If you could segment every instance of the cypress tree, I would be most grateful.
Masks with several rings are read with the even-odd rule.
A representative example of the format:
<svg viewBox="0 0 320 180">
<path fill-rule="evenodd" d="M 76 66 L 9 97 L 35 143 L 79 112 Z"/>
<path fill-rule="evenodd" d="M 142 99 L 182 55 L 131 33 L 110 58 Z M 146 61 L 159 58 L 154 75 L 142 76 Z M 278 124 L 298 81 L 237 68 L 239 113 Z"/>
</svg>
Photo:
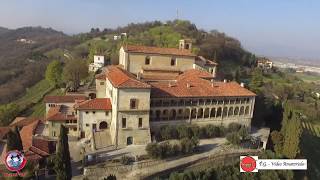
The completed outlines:
<svg viewBox="0 0 320 180">
<path fill-rule="evenodd" d="M 13 131 L 12 128 L 7 135 L 7 151 L 15 150 L 22 151 L 23 149 L 22 141 L 20 135 L 19 131 L 17 127 L 14 127 Z"/>
<path fill-rule="evenodd" d="M 72 170 L 71 165 L 69 148 L 68 143 L 68 137 L 67 135 L 68 131 L 66 127 L 62 126 L 61 126 L 60 130 L 60 134 L 58 143 L 58 147 L 55 160 L 55 164 L 54 168 L 57 174 L 56 180 L 71 180 L 72 174 Z"/>
</svg>

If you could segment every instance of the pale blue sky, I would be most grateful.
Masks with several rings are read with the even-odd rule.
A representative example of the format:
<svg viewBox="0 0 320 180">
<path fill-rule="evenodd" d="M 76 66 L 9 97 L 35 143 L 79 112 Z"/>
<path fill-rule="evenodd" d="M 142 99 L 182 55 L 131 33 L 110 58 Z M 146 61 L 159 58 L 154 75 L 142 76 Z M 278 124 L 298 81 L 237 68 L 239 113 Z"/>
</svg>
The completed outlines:
<svg viewBox="0 0 320 180">
<path fill-rule="evenodd" d="M 131 22 L 142 22 L 156 20 L 162 21 L 175 19 L 177 15 L 176 10 L 179 9 L 179 18 L 189 20 L 196 24 L 198 28 L 207 30 L 214 29 L 225 32 L 241 41 L 244 47 L 260 55 L 277 56 L 285 56 L 315 58 L 320 58 L 320 1 L 314 0 L 222 0 L 156 0 L 113 0 L 22 0 L 1 0 L 0 5 L 0 26 L 15 28 L 25 26 L 39 26 L 49 27 L 69 33 L 76 33 L 89 31 L 91 27 L 112 28 L 125 25 Z"/>
</svg>

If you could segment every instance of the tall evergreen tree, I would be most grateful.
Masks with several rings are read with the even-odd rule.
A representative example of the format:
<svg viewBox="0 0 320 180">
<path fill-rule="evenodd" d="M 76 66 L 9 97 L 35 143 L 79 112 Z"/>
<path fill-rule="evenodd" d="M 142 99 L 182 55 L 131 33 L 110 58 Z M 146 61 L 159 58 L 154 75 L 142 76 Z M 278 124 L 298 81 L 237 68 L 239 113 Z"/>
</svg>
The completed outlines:
<svg viewBox="0 0 320 180">
<path fill-rule="evenodd" d="M 295 158 L 300 151 L 300 141 L 302 133 L 302 126 L 300 114 L 298 110 L 292 105 L 291 106 L 289 101 L 285 106 L 285 110 L 284 112 L 282 125 L 281 132 L 283 136 L 283 147 L 282 154 L 289 158 Z"/>
<path fill-rule="evenodd" d="M 7 135 L 7 151 L 15 150 L 22 151 L 23 149 L 22 141 L 20 135 L 19 131 L 17 127 L 15 127 L 12 131 L 11 129 Z"/>
<path fill-rule="evenodd" d="M 71 180 L 72 174 L 71 162 L 69 148 L 68 142 L 68 138 L 67 133 L 68 135 L 68 130 L 65 126 L 61 126 L 60 130 L 60 134 L 58 142 L 58 146 L 56 155 L 54 168 L 57 174 L 56 180 Z"/>
</svg>

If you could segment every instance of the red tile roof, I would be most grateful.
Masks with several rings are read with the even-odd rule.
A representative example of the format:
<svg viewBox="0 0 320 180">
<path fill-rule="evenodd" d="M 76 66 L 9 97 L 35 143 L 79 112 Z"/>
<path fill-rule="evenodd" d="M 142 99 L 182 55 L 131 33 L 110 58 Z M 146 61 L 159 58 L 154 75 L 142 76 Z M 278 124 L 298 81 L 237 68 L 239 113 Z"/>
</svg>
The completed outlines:
<svg viewBox="0 0 320 180">
<path fill-rule="evenodd" d="M 172 74 L 155 73 L 154 73 L 150 74 L 143 74 L 141 75 L 141 79 L 145 81 L 162 81 L 162 80 L 166 81 L 171 80 L 175 80 L 178 75 Z"/>
<path fill-rule="evenodd" d="M 30 151 L 26 151 L 24 154 L 25 158 L 29 161 L 36 162 L 40 161 L 43 157 L 38 154 L 34 153 L 36 152 Z"/>
<path fill-rule="evenodd" d="M 152 72 L 156 71 L 165 72 L 170 72 L 181 73 L 180 68 L 176 67 L 150 67 L 146 65 L 147 66 L 142 66 L 143 73 L 145 71 L 154 71 Z"/>
<path fill-rule="evenodd" d="M 32 138 L 40 120 L 36 120 L 38 121 L 35 121 L 31 123 L 30 124 L 25 126 L 21 129 L 20 134 L 23 146 L 24 151 L 25 150 L 29 149 L 32 145 Z"/>
<path fill-rule="evenodd" d="M 197 64 L 200 63 L 198 64 L 203 64 L 209 66 L 214 66 L 218 65 L 218 63 L 212 60 L 207 59 L 202 56 L 197 56 L 195 60 L 196 65 Z"/>
<path fill-rule="evenodd" d="M 48 139 L 44 137 L 34 137 L 32 142 L 32 146 L 48 154 L 50 154 L 55 153 L 56 147 L 56 141 L 54 140 Z"/>
<path fill-rule="evenodd" d="M 126 52 L 140 53 L 151 54 L 171 55 L 180 56 L 186 56 L 195 57 L 195 53 L 194 55 L 191 51 L 185 49 L 169 48 L 164 48 L 147 46 L 135 45 L 127 45 L 123 47 Z"/>
<path fill-rule="evenodd" d="M 207 78 L 211 77 L 211 74 L 204 72 L 196 70 L 191 70 L 184 73 L 177 77 L 176 82 L 157 82 L 151 83 L 152 87 L 151 92 L 151 97 L 155 98 L 160 97 L 217 97 L 236 96 L 234 97 L 241 96 L 255 96 L 255 94 L 247 89 L 242 87 L 236 82 L 226 82 L 228 83 L 220 82 L 212 82 L 209 80 L 203 78 Z"/>
<path fill-rule="evenodd" d="M 27 117 L 16 117 L 14 121 L 8 126 L 12 127 L 16 126 L 19 127 L 23 127 L 32 123 L 36 121 L 41 120 L 41 118 Z"/>
<path fill-rule="evenodd" d="M 179 75 L 177 78 L 177 80 L 187 79 L 193 77 L 195 77 L 207 79 L 213 79 L 213 75 L 205 71 L 198 70 L 194 69 L 189 69 L 191 70 L 187 70 L 182 73 L 184 74 Z"/>
<path fill-rule="evenodd" d="M 93 99 L 82 102 L 76 105 L 76 109 L 85 110 L 111 110 L 112 108 L 112 106 L 109 98 L 95 98 L 97 99 Z"/>
<path fill-rule="evenodd" d="M 68 95 L 64 96 L 45 96 L 44 101 L 46 103 L 73 103 L 77 100 L 86 100 L 87 98 L 86 96 L 82 95 Z"/>
<path fill-rule="evenodd" d="M 107 79 L 111 82 L 114 87 L 119 88 L 143 88 L 145 89 L 150 87 L 151 86 L 137 79 L 136 78 L 135 76 L 124 70 L 119 67 L 115 66 L 108 66 L 107 68 L 106 75 Z"/>
<path fill-rule="evenodd" d="M 100 73 L 102 74 L 98 74 L 94 77 L 97 79 L 102 80 L 106 80 L 106 76 L 105 73 Z"/>
<path fill-rule="evenodd" d="M 51 121 L 58 121 L 73 120 L 77 120 L 75 116 L 71 115 L 68 115 L 62 112 L 61 113 L 62 107 L 61 105 L 57 105 L 59 106 L 51 107 L 49 110 L 47 114 L 47 116 L 46 120 Z"/>
</svg>

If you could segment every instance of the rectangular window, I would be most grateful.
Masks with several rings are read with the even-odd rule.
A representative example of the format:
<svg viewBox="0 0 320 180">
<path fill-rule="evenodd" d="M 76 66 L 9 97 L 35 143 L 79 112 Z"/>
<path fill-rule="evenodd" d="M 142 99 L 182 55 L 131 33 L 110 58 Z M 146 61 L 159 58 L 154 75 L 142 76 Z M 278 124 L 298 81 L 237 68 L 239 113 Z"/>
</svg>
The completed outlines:
<svg viewBox="0 0 320 180">
<path fill-rule="evenodd" d="M 107 117 L 109 115 L 109 111 L 106 111 L 105 114 Z"/>
<path fill-rule="evenodd" d="M 176 60 L 177 59 L 173 58 L 171 60 L 171 66 L 175 66 L 176 64 Z"/>
<path fill-rule="evenodd" d="M 89 124 L 86 124 L 86 127 L 89 127 Z"/>
<path fill-rule="evenodd" d="M 142 128 L 142 118 L 139 118 L 139 120 L 138 127 L 141 128 Z"/>
<path fill-rule="evenodd" d="M 145 59 L 145 65 L 149 65 L 150 63 L 150 57 L 148 55 Z"/>
<path fill-rule="evenodd" d="M 104 85 L 104 82 L 100 82 L 100 85 Z"/>
<path fill-rule="evenodd" d="M 122 128 L 126 128 L 126 118 L 122 118 Z"/>
<path fill-rule="evenodd" d="M 86 111 L 85 113 L 88 114 L 90 112 Z"/>
<path fill-rule="evenodd" d="M 53 138 L 54 137 L 56 136 L 56 132 L 54 130 L 52 133 Z"/>
<path fill-rule="evenodd" d="M 93 111 L 93 115 L 94 114 L 97 112 Z"/>
<path fill-rule="evenodd" d="M 137 99 L 130 99 L 130 109 L 137 109 Z"/>
</svg>

